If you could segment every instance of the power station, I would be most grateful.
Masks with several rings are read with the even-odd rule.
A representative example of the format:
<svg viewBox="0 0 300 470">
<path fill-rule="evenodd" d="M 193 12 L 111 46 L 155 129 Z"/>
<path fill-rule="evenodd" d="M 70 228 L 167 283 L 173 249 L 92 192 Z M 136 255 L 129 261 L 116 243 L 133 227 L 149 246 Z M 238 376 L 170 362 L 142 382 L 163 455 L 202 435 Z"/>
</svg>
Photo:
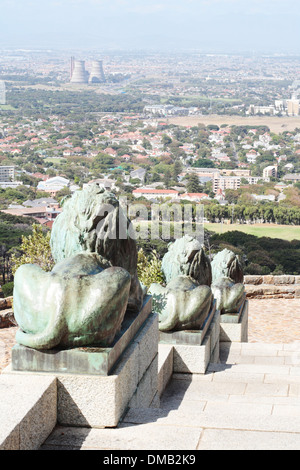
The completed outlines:
<svg viewBox="0 0 300 470">
<path fill-rule="evenodd" d="M 77 60 L 73 57 L 71 57 L 70 78 L 70 83 L 79 84 L 83 84 L 90 83 L 92 84 L 103 83 L 106 81 L 103 69 L 103 64 L 102 60 L 96 60 L 92 62 L 91 72 L 88 72 L 85 68 L 85 61 L 81 60 Z"/>
<path fill-rule="evenodd" d="M 2 80 L 0 80 L 0 105 L 5 105 L 6 103 L 6 89 L 5 82 Z"/>
<path fill-rule="evenodd" d="M 103 62 L 99 60 L 97 61 L 93 61 L 92 63 L 92 67 L 89 79 L 89 83 L 101 83 L 105 82 L 105 78 L 103 68 Z"/>
<path fill-rule="evenodd" d="M 71 79 L 71 83 L 76 83 L 81 84 L 86 83 L 88 82 L 88 78 L 87 73 L 85 69 L 85 61 L 80 60 L 76 60 L 72 58 L 71 61 L 71 69 L 73 68 Z"/>
</svg>

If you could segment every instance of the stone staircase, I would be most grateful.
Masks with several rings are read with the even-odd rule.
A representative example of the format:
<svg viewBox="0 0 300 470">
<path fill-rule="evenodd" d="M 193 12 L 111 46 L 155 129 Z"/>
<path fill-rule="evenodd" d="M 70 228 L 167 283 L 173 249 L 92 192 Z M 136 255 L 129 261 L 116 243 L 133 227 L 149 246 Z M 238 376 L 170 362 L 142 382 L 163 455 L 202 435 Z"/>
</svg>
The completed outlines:
<svg viewBox="0 0 300 470">
<path fill-rule="evenodd" d="M 210 450 L 218 449 L 235 450 L 275 450 L 300 449 L 300 342 L 289 344 L 235 343 L 221 343 L 220 352 L 220 362 L 209 365 L 206 374 L 173 374 L 168 384 L 162 393 L 159 408 L 130 408 L 116 429 L 97 429 L 62 427 L 58 425 L 41 447 L 42 450 L 79 449 L 132 450 Z M 163 378 L 162 368 L 166 368 L 168 354 L 164 354 L 165 360 L 161 360 L 159 373 Z"/>
</svg>

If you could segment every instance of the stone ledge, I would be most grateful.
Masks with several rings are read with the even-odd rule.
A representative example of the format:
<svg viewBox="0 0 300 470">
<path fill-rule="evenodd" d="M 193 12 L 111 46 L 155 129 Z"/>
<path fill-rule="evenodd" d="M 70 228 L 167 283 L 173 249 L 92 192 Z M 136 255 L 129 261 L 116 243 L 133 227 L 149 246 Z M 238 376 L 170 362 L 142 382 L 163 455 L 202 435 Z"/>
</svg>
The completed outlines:
<svg viewBox="0 0 300 470">
<path fill-rule="evenodd" d="M 12 326 L 16 326 L 15 318 L 14 317 L 13 311 L 10 307 L 9 309 L 7 309 L 0 311 L 0 329 L 5 328 L 11 327 Z"/>
<path fill-rule="evenodd" d="M 245 286 L 246 294 L 247 298 L 255 298 L 259 299 L 270 298 L 284 298 L 291 299 L 296 298 L 296 299 L 300 298 L 300 284 L 281 285 L 277 284 L 278 285 L 272 284 L 246 284 Z"/>
<path fill-rule="evenodd" d="M 1 298 L 0 299 L 0 310 L 4 310 L 7 309 L 12 308 L 13 298 L 13 296 L 9 296 L 11 297 Z"/>
<path fill-rule="evenodd" d="M 276 285 L 276 286 L 280 285 L 284 286 L 285 285 L 291 285 L 295 284 L 300 286 L 300 275 L 245 275 L 244 278 L 244 284 L 247 285 Z"/>
<path fill-rule="evenodd" d="M 0 379 L 0 450 L 37 450 L 40 446 L 45 441 L 56 425 L 57 413 L 57 390 L 55 377 L 51 376 L 46 377 L 8 374 L 1 374 Z"/>
</svg>

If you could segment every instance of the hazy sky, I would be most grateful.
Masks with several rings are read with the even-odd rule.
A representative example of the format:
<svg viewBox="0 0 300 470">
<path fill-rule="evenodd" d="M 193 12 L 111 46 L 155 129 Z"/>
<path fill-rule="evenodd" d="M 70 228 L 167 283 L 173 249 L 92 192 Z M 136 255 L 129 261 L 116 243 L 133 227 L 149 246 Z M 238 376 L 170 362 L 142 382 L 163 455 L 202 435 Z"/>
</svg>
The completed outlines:
<svg viewBox="0 0 300 470">
<path fill-rule="evenodd" d="M 280 52 L 300 53 L 300 0 L 0 0 L 0 47 L 31 47 L 104 49 L 196 49 L 204 51 L 233 51 Z"/>
</svg>

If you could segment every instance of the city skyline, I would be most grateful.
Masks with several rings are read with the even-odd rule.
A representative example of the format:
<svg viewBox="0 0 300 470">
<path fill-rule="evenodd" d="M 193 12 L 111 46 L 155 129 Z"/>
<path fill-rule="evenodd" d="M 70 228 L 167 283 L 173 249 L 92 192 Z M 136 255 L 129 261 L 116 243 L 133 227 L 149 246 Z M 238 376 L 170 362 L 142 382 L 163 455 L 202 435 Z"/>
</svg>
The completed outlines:
<svg viewBox="0 0 300 470">
<path fill-rule="evenodd" d="M 299 28 L 300 13 L 297 0 L 185 0 L 107 0 L 45 0 L 41 2 L 34 0 L 1 0 L 0 39 L 2 48 L 13 48 L 28 47 L 69 49 L 76 48 L 89 49 L 93 48 L 110 49 L 200 50 L 210 52 L 231 52 L 300 53 Z"/>
</svg>

